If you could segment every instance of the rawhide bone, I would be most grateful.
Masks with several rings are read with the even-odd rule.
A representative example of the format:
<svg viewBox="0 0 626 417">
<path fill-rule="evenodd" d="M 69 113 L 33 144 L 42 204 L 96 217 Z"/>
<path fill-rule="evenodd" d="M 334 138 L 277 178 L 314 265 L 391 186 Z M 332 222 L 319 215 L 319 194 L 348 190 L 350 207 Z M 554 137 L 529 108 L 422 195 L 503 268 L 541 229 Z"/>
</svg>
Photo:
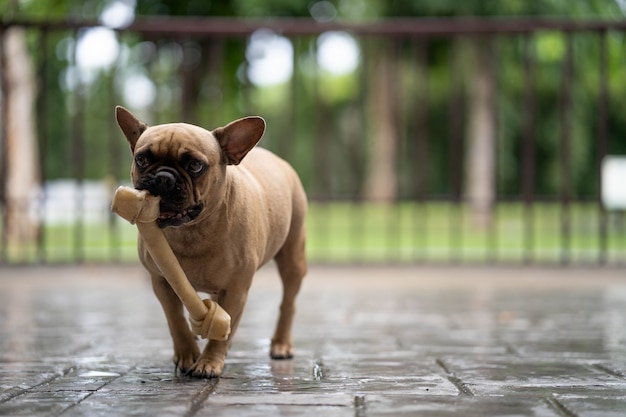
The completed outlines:
<svg viewBox="0 0 626 417">
<path fill-rule="evenodd" d="M 159 204 L 160 198 L 152 195 L 145 190 L 139 190 L 129 187 L 120 186 L 115 193 L 111 207 L 112 211 L 132 224 L 136 224 L 146 246 L 153 260 L 170 285 L 189 312 L 189 319 L 193 333 L 211 340 L 227 340 L 230 333 L 230 316 L 220 305 L 209 299 L 202 300 L 191 285 L 156 221 L 160 213 Z"/>
</svg>

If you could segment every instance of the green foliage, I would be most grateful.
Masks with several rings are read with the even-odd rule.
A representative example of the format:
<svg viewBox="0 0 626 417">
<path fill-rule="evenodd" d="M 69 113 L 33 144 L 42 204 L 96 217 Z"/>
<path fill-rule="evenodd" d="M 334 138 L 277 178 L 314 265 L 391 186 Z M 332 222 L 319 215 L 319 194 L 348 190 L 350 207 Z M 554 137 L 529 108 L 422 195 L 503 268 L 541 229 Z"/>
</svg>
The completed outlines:
<svg viewBox="0 0 626 417">
<path fill-rule="evenodd" d="M 107 1 L 99 0 L 0 0 L 0 16 L 4 19 L 11 19 L 18 18 L 40 20 L 55 20 L 72 18 L 77 19 L 96 20 L 102 11 Z"/>
<path fill-rule="evenodd" d="M 455 16 L 459 17 L 466 16 L 519 16 L 558 15 L 572 17 L 621 17 L 622 13 L 616 1 L 609 0 L 588 0 L 571 2 L 566 0 L 501 0 L 497 1 L 469 0 L 459 1 L 453 0 L 416 1 L 408 0 L 371 0 L 363 2 L 383 16 L 431 16 L 446 17 Z"/>
<path fill-rule="evenodd" d="M 101 70 L 90 82 L 77 82 L 73 53 L 76 40 L 84 31 L 28 32 L 28 41 L 43 90 L 36 106 L 44 179 L 62 178 L 127 180 L 130 158 L 127 145 L 114 123 L 113 106 L 125 104 L 123 83 L 131 73 L 144 74 L 153 81 L 157 91 L 154 105 L 138 114 L 151 124 L 183 120 L 211 128 L 247 114 L 262 114 L 269 124 L 262 144 L 287 158 L 296 166 L 311 198 L 309 254 L 312 260 L 325 261 L 386 260 L 399 261 L 447 259 L 451 256 L 472 260 L 521 261 L 531 249 L 539 261 L 559 262 L 564 246 L 576 260 L 595 261 L 602 247 L 597 231 L 602 221 L 596 204 L 576 204 L 567 209 L 551 202 L 530 210 L 519 204 L 497 204 L 494 229 L 480 232 L 471 226 L 468 208 L 462 204 L 410 202 L 418 198 L 451 199 L 463 181 L 463 158 L 469 103 L 467 91 L 471 78 L 463 41 L 455 38 L 396 39 L 386 44 L 392 51 L 397 104 L 399 204 L 322 203 L 330 199 L 359 201 L 367 167 L 372 128 L 372 69 L 379 58 L 373 37 L 357 38 L 361 56 L 356 72 L 338 76 L 323 71 L 316 61 L 317 36 L 292 37 L 295 68 L 292 79 L 276 86 L 254 86 L 247 77 L 246 38 L 145 37 L 121 31 L 117 35 L 123 46 L 117 63 Z M 497 81 L 498 166 L 496 179 L 499 199 L 518 198 L 522 191 L 523 155 L 526 119 L 533 118 L 534 194 L 554 200 L 560 198 L 566 180 L 571 182 L 571 197 L 587 199 L 597 195 L 601 38 L 597 32 L 571 34 L 572 84 L 563 84 L 569 35 L 556 31 L 540 31 L 534 34 L 500 36 L 492 40 Z M 332 0 L 338 21 L 370 21 L 385 17 L 554 16 L 573 18 L 623 18 L 622 10 L 614 0 L 507 0 L 495 1 Z M 43 230 L 43 243 L 52 261 L 71 261 L 79 250 L 85 260 L 136 260 L 134 229 L 114 222 L 110 225 L 48 226 Z M 316 2 L 284 0 L 137 0 L 136 15 L 267 17 L 309 17 Z M 608 153 L 626 155 L 626 51 L 623 32 L 606 32 L 608 109 Z M 20 19 L 98 19 L 108 0 L 0 0 L 1 20 Z M 609 216 L 608 256 L 620 262 L 624 252 L 623 216 Z M 563 119 L 569 124 L 569 152 L 563 148 Z M 526 52 L 533 67 L 532 84 L 527 84 Z M 563 242 L 564 227 L 571 228 L 571 241 Z M 565 160 L 573 170 L 564 178 L 562 167 Z M 534 102 L 531 115 L 525 103 L 530 94 Z M 32 247 L 29 253 L 36 258 L 39 248 Z"/>
<path fill-rule="evenodd" d="M 270 87 L 256 87 L 246 78 L 246 39 L 178 39 L 162 37 L 146 39 L 125 32 L 118 37 L 124 45 L 118 65 L 102 70 L 94 80 L 69 89 L 60 81 L 72 77 L 72 46 L 78 33 L 49 31 L 45 40 L 36 32 L 28 34 L 36 69 L 45 71 L 45 92 L 38 104 L 41 119 L 37 126 L 44 151 L 42 158 L 45 178 L 126 178 L 128 157 L 126 145 L 114 124 L 112 106 L 124 104 L 122 82 L 131 70 L 146 74 L 156 84 L 155 104 L 141 115 L 151 124 L 181 120 L 212 128 L 249 113 L 261 113 L 269 122 L 263 144 L 291 160 L 297 166 L 311 195 L 321 197 L 359 197 L 367 162 L 367 147 L 371 132 L 371 113 L 366 104 L 372 89 L 369 77 L 377 55 L 369 37 L 360 38 L 361 62 L 356 72 L 339 76 L 323 72 L 316 63 L 316 37 L 292 38 L 296 65 L 293 81 Z M 500 36 L 493 44 L 497 75 L 498 161 L 498 194 L 511 197 L 521 193 L 522 148 L 525 121 L 528 116 L 524 103 L 528 88 L 524 71 L 524 44 L 528 40 L 534 67 L 534 101 L 535 193 L 554 196 L 562 186 L 561 118 L 570 122 L 572 189 L 575 196 L 587 197 L 596 194 L 599 75 L 599 35 L 590 33 L 572 36 L 573 82 L 568 91 L 571 106 L 563 110 L 560 104 L 565 94 L 562 83 L 567 44 L 563 33 L 546 31 L 530 36 Z M 463 112 L 470 106 L 466 93 L 468 80 L 464 61 L 453 65 L 455 40 L 438 38 L 428 40 L 426 70 L 415 61 L 419 43 L 403 39 L 391 45 L 395 48 L 398 96 L 403 110 L 398 114 L 400 197 L 414 199 L 419 189 L 414 167 L 420 150 L 416 139 L 427 132 L 428 159 L 425 163 L 426 195 L 451 196 L 451 184 L 460 180 L 452 169 L 454 148 L 465 146 L 463 140 L 455 144 L 452 137 L 466 129 L 464 115 L 458 116 L 462 125 L 456 133 L 450 119 L 456 110 Z M 563 0 L 521 0 L 485 1 L 333 0 L 337 20 L 354 21 L 393 16 L 441 17 L 446 16 L 558 16 L 588 18 L 615 18 L 623 15 L 617 2 L 610 0 L 567 1 Z M 285 0 L 142 0 L 137 2 L 136 15 L 178 15 L 261 17 L 310 16 L 314 2 Z M 626 101 L 625 45 L 622 33 L 607 33 L 609 107 L 609 153 L 625 153 L 626 115 L 621 111 Z M 95 20 L 109 2 L 68 0 L 17 1 L 0 0 L 1 18 L 58 19 L 70 17 Z M 416 116 L 425 105 L 428 119 L 421 125 Z M 459 99 L 456 109 L 450 99 Z"/>
</svg>

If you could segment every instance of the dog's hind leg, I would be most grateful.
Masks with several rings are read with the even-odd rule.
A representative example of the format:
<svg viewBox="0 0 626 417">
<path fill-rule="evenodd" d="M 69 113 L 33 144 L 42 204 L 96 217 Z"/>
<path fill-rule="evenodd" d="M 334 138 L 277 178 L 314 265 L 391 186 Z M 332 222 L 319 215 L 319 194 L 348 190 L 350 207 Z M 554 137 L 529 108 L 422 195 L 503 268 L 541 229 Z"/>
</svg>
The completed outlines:
<svg viewBox="0 0 626 417">
<path fill-rule="evenodd" d="M 287 240 L 275 258 L 276 262 L 283 285 L 283 296 L 280 308 L 279 316 L 274 335 L 272 339 L 270 355 L 273 359 L 288 359 L 293 357 L 293 351 L 292 326 L 295 313 L 295 299 L 300 289 L 303 278 L 307 270 L 307 265 L 305 253 L 305 234 L 304 225 L 302 224 L 296 229 L 293 228 Z"/>
</svg>

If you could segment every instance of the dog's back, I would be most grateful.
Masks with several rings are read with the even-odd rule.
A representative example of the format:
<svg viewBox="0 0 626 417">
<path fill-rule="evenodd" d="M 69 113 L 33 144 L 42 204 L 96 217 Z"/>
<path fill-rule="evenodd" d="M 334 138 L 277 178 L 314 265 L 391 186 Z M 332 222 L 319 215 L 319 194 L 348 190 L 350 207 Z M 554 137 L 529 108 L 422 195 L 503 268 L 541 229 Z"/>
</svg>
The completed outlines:
<svg viewBox="0 0 626 417">
<path fill-rule="evenodd" d="M 307 198 L 301 182 L 297 174 L 291 165 L 273 153 L 265 149 L 257 147 L 248 154 L 241 164 L 230 168 L 238 170 L 242 176 L 251 176 L 246 180 L 258 183 L 259 190 L 265 196 L 259 200 L 266 205 L 263 209 L 267 215 L 269 229 L 267 234 L 269 241 L 266 247 L 266 251 L 262 264 L 275 256 L 285 243 L 289 243 L 289 239 L 304 238 L 305 219 L 307 210 Z"/>
</svg>

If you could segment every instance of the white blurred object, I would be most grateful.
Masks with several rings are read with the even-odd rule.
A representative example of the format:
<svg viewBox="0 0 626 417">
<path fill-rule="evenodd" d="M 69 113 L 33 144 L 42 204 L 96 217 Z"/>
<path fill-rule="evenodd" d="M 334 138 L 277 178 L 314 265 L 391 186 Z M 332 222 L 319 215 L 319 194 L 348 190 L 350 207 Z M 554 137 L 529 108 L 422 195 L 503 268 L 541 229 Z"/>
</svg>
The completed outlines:
<svg viewBox="0 0 626 417">
<path fill-rule="evenodd" d="M 603 205 L 610 210 L 626 210 L 626 157 L 622 156 L 606 156 L 602 163 L 602 172 L 601 195 Z"/>
<path fill-rule="evenodd" d="M 110 181 L 96 181 L 92 180 L 79 182 L 71 179 L 62 179 L 46 182 L 38 196 L 34 196 L 31 201 L 30 213 L 33 217 L 38 218 L 47 225 L 72 225 L 79 221 L 90 224 L 104 224 L 109 221 L 111 215 L 110 208 L 112 196 L 115 188 L 118 184 L 114 184 Z"/>
</svg>

